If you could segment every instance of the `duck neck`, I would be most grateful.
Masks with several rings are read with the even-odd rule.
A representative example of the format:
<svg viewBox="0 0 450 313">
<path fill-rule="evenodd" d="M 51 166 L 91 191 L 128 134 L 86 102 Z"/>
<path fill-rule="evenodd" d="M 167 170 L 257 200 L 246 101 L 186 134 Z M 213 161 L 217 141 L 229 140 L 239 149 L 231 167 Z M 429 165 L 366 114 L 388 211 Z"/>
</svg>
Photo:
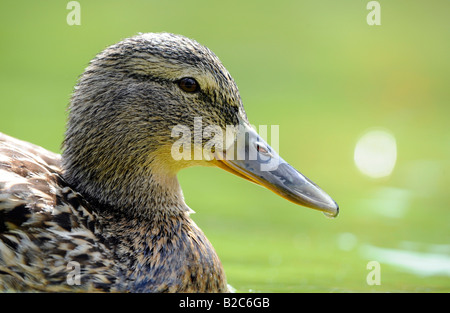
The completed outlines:
<svg viewBox="0 0 450 313">
<path fill-rule="evenodd" d="M 117 263 L 118 271 L 116 285 L 117 291 L 142 292 L 227 292 L 226 277 L 221 263 L 213 247 L 204 234 L 187 213 L 169 214 L 153 211 L 151 215 L 139 220 L 135 219 L 130 220 L 126 217 L 109 212 L 101 213 L 102 236 L 112 249 Z"/>
<path fill-rule="evenodd" d="M 153 212 L 165 212 L 165 214 L 184 212 L 192 212 L 185 203 L 181 188 L 175 173 L 168 170 L 158 158 L 158 153 L 153 154 L 144 159 L 131 156 L 123 157 L 115 151 L 108 152 L 104 151 L 96 158 L 87 155 L 79 155 L 80 151 L 74 154 L 72 149 L 66 148 L 63 154 L 63 175 L 66 181 L 75 189 L 91 201 L 109 209 L 118 212 L 132 218 L 141 218 L 147 216 L 151 216 Z"/>
<path fill-rule="evenodd" d="M 96 160 L 96 162 L 73 162 L 68 149 L 63 153 L 64 167 L 63 176 L 70 186 L 85 196 L 98 217 L 97 222 L 97 234 L 111 250 L 116 261 L 118 280 L 115 288 L 120 291 L 145 292 L 223 292 L 227 291 L 226 278 L 220 261 L 213 247 L 204 234 L 190 217 L 191 210 L 185 203 L 180 186 L 175 174 L 169 174 L 155 157 L 147 164 L 128 163 L 124 160 Z M 115 168 L 110 174 L 107 168 Z"/>
</svg>

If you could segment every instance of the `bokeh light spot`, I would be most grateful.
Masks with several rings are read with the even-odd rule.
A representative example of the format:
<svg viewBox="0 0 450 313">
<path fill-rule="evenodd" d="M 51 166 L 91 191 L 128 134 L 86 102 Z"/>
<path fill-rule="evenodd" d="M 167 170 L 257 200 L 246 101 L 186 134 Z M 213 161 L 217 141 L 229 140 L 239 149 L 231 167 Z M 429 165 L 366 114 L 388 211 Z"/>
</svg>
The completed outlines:
<svg viewBox="0 0 450 313">
<path fill-rule="evenodd" d="M 389 176 L 392 172 L 395 166 L 397 157 L 397 147 L 395 138 L 389 131 L 377 129 L 378 130 L 371 130 L 362 135 L 356 144 L 354 152 L 354 161 L 356 166 L 360 172 L 372 178 L 380 178 Z"/>
</svg>

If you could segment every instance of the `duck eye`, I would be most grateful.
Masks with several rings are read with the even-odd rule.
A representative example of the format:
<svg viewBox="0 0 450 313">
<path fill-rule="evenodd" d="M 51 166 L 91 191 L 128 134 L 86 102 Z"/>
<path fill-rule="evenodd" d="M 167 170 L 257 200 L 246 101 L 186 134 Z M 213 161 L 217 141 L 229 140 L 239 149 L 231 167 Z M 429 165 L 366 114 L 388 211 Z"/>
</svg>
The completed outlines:
<svg viewBox="0 0 450 313">
<path fill-rule="evenodd" d="M 178 81 L 178 85 L 182 90 L 186 92 L 191 93 L 197 92 L 200 88 L 199 84 L 194 78 L 188 77 L 184 77 L 186 78 L 183 78 Z"/>
</svg>

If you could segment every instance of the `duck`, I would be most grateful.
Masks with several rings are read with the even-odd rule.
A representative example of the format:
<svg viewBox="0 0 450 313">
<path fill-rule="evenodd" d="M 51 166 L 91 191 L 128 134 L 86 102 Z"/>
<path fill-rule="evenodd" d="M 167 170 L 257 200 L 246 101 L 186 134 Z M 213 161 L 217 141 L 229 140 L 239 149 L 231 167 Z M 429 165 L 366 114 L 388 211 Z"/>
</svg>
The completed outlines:
<svg viewBox="0 0 450 313">
<path fill-rule="evenodd" d="M 76 83 L 68 107 L 68 118 L 61 154 L 54 153 L 34 144 L 0 133 L 0 291 L 73 292 L 230 292 L 224 269 L 212 245 L 192 218 L 193 211 L 185 202 L 176 174 L 182 169 L 193 166 L 221 167 L 231 173 L 268 189 L 296 204 L 318 210 L 332 217 L 338 216 L 339 208 L 336 202 L 318 186 L 282 159 L 249 123 L 236 83 L 216 55 L 206 47 L 187 37 L 170 33 L 140 33 L 107 47 L 92 59 Z"/>
</svg>

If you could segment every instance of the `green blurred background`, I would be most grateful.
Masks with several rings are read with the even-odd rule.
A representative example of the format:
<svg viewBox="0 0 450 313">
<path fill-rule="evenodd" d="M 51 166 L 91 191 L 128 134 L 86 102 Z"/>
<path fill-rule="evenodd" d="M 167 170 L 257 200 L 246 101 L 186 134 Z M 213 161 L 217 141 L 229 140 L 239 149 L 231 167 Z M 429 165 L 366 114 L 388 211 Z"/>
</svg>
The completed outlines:
<svg viewBox="0 0 450 313">
<path fill-rule="evenodd" d="M 187 203 L 196 213 L 193 218 L 206 234 L 218 252 L 226 271 L 229 283 L 240 292 L 450 292 L 450 174 L 450 39 L 450 1 L 381 1 L 381 26 L 369 26 L 366 21 L 368 0 L 338 1 L 331 0 L 287 1 L 81 1 L 81 26 L 69 26 L 66 22 L 68 1 L 2 1 L 0 5 L 0 131 L 58 152 L 65 127 L 66 109 L 73 86 L 91 58 L 108 45 L 139 32 L 173 32 L 196 39 L 216 53 L 236 80 L 250 121 L 255 125 L 280 125 L 279 151 L 282 157 L 318 184 L 340 204 L 341 214 L 337 219 L 328 219 L 319 212 L 294 205 L 270 192 L 219 169 L 190 167 L 179 175 Z M 372 128 L 383 128 L 396 138 L 397 158 L 392 173 L 382 178 L 372 178 L 360 172 L 354 163 L 354 150 L 360 136 Z M 380 263 L 380 285 L 367 284 L 367 277 L 372 277 L 369 260 Z"/>
</svg>

